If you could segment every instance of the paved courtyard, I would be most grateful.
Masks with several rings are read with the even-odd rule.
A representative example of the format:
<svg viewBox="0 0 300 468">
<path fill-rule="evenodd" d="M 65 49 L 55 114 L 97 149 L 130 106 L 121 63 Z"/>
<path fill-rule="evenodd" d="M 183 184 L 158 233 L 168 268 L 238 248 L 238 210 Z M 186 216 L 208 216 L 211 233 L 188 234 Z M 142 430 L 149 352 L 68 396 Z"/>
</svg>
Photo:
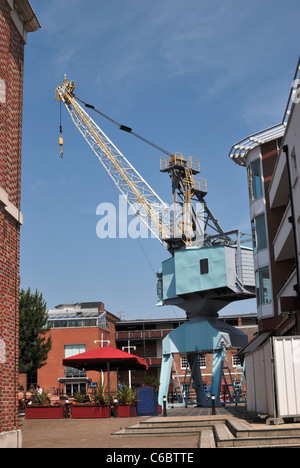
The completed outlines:
<svg viewBox="0 0 300 468">
<path fill-rule="evenodd" d="M 150 437 L 120 438 L 112 437 L 110 434 L 151 418 L 147 417 L 97 419 L 75 420 L 70 419 L 60 420 L 26 420 L 22 417 L 19 424 L 22 431 L 23 443 L 23 448 L 157 448 L 194 449 L 198 447 L 199 441 L 199 435 L 163 437 Z M 211 409 L 205 408 L 190 407 L 188 408 L 169 408 L 167 413 L 168 417 L 206 416 L 211 414 Z M 228 410 L 221 408 L 216 409 L 216 415 L 225 415 L 229 412 L 235 414 L 244 413 L 244 408 L 234 408 Z"/>
<path fill-rule="evenodd" d="M 23 437 L 23 448 L 129 448 L 197 448 L 199 440 L 199 436 L 187 437 L 178 436 L 174 437 L 148 437 L 124 438 L 116 438 L 111 436 L 111 433 L 115 432 L 144 420 L 149 419 L 149 417 L 139 417 L 135 418 L 109 419 L 71 420 L 22 420 L 20 429 L 22 429 Z"/>
</svg>

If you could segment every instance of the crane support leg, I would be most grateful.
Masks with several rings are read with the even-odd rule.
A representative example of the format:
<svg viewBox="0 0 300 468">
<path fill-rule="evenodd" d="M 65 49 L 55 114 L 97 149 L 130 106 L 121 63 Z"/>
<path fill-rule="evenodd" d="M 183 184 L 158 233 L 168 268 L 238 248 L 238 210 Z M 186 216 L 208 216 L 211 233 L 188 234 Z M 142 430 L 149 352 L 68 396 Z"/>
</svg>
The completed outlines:
<svg viewBox="0 0 300 468">
<path fill-rule="evenodd" d="M 172 367 L 173 360 L 173 356 L 170 354 L 165 354 L 167 355 L 163 355 L 162 360 L 161 373 L 160 377 L 159 398 L 159 403 L 162 407 L 163 403 L 163 397 L 166 396 L 167 398 L 169 391 L 170 379 Z"/>
<path fill-rule="evenodd" d="M 220 406 L 221 402 L 220 400 L 221 392 L 221 388 L 223 372 L 224 361 L 226 352 L 225 348 L 221 349 L 214 350 L 213 357 L 212 380 L 211 389 L 211 395 L 215 395 L 215 402 L 216 406 Z"/>
<path fill-rule="evenodd" d="M 188 356 L 190 362 L 193 388 L 196 390 L 197 400 L 197 405 L 206 406 L 211 404 L 206 398 L 200 368 L 198 361 L 198 356 L 202 354 L 213 354 L 213 366 L 211 387 L 211 393 L 215 395 L 217 407 L 221 405 L 220 399 L 220 395 L 225 354 L 227 349 L 240 349 L 248 343 L 248 336 L 226 323 L 216 318 L 208 317 L 202 317 L 186 322 L 168 334 L 164 339 L 162 345 L 162 354 L 163 356 L 161 370 L 159 394 L 158 400 L 160 405 L 162 405 L 164 396 L 168 396 L 168 392 L 169 386 L 172 380 L 172 366 L 175 354 L 183 354 Z M 181 394 L 178 403 L 185 404 Z"/>
<path fill-rule="evenodd" d="M 206 406 L 207 404 L 206 396 L 204 390 L 203 383 L 200 366 L 199 365 L 198 354 L 189 354 L 189 359 L 191 370 L 193 382 L 192 386 L 196 392 L 197 404 L 197 406 Z"/>
</svg>

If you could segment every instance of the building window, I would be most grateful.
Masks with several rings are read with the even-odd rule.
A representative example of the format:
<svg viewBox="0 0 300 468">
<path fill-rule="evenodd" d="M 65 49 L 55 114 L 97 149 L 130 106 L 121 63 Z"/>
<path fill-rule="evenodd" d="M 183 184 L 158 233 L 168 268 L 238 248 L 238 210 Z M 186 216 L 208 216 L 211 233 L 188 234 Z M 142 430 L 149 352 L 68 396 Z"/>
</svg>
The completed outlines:
<svg viewBox="0 0 300 468">
<path fill-rule="evenodd" d="M 68 358 L 82 353 L 86 351 L 86 345 L 84 344 L 74 344 L 70 345 L 65 345 L 64 350 L 65 348 L 65 358 Z M 70 367 L 65 367 L 65 377 L 68 378 L 73 378 L 86 377 L 86 372 L 85 370 L 81 370 Z"/>
<path fill-rule="evenodd" d="M 256 271 L 255 275 L 256 279 L 256 292 L 257 302 L 258 306 L 264 304 L 270 303 L 271 301 L 271 283 L 270 278 L 269 269 L 270 268 L 266 267 Z"/>
<path fill-rule="evenodd" d="M 291 182 L 293 186 L 297 180 L 298 176 L 297 160 L 296 157 L 295 148 L 291 156 Z"/>
<path fill-rule="evenodd" d="M 86 384 L 84 383 L 66 383 L 65 388 L 66 389 L 65 392 L 67 395 L 76 395 L 76 393 L 85 394 L 86 394 Z"/>
<path fill-rule="evenodd" d="M 200 271 L 201 275 L 207 274 L 209 273 L 209 269 L 208 258 L 204 258 L 206 259 L 201 259 L 200 262 Z"/>
<path fill-rule="evenodd" d="M 251 222 L 252 228 L 253 249 L 253 253 L 256 254 L 258 250 L 259 251 L 267 248 L 267 240 L 265 222 L 265 214 L 258 216 Z"/>
<path fill-rule="evenodd" d="M 232 357 L 232 363 L 233 367 L 241 367 L 241 360 L 238 356 L 234 355 Z"/>
<path fill-rule="evenodd" d="M 262 180 L 261 163 L 259 158 L 249 165 L 247 170 L 248 172 L 248 178 L 249 192 L 250 202 L 252 202 L 257 199 L 262 197 L 263 195 Z"/>
<path fill-rule="evenodd" d="M 206 359 L 206 355 L 198 355 L 198 357 L 199 365 L 201 369 L 205 369 L 207 366 Z M 181 356 L 181 370 L 186 370 L 184 369 L 189 368 L 189 365 L 187 356 Z"/>
</svg>

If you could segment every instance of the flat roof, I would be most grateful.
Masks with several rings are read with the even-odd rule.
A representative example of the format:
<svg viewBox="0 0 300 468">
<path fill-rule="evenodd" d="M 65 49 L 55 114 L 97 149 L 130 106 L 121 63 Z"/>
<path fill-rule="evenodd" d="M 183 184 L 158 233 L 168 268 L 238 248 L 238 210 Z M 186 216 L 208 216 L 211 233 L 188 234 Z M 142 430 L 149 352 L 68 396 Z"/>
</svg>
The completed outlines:
<svg viewBox="0 0 300 468">
<path fill-rule="evenodd" d="M 177 318 L 173 318 L 151 319 L 141 319 L 125 320 L 121 320 L 115 324 L 117 325 L 115 326 L 121 325 L 132 324 L 153 323 L 162 323 L 183 322 L 188 321 L 188 319 L 184 317 L 180 318 L 176 317 Z M 228 319 L 249 318 L 257 318 L 257 313 L 255 312 L 253 313 L 247 313 L 224 315 L 219 315 L 219 319 Z"/>
<path fill-rule="evenodd" d="M 49 310 L 47 311 L 49 320 L 57 320 L 78 319 L 82 319 L 95 318 L 99 319 L 103 316 L 104 319 L 107 313 L 103 312 L 99 312 L 98 309 L 63 309 L 59 310 Z"/>
<path fill-rule="evenodd" d="M 176 322 L 180 322 L 187 321 L 187 318 L 183 317 L 181 318 L 172 318 L 152 319 L 140 319 L 124 320 L 120 320 L 120 321 L 115 324 L 117 325 L 128 324 L 132 324 L 151 323 L 159 323 Z"/>
</svg>

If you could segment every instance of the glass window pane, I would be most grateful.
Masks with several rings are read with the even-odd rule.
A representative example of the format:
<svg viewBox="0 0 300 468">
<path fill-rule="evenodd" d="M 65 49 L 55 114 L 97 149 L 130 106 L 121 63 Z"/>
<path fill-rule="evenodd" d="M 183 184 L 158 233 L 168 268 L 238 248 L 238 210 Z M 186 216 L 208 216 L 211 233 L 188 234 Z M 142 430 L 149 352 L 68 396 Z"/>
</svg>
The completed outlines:
<svg viewBox="0 0 300 468">
<path fill-rule="evenodd" d="M 269 268 L 267 267 L 260 270 L 260 285 L 261 299 L 261 303 L 263 304 L 271 302 L 271 285 L 270 281 Z"/>
<path fill-rule="evenodd" d="M 257 245 L 257 249 L 258 251 L 267 248 L 267 241 L 265 223 L 265 218 L 264 214 L 255 218 L 256 232 Z"/>
<path fill-rule="evenodd" d="M 258 159 L 249 165 L 248 170 L 248 176 L 249 192 L 250 200 L 251 202 L 263 196 L 262 181 L 261 166 L 260 159 Z"/>
<path fill-rule="evenodd" d="M 255 255 L 257 252 L 256 234 L 256 230 L 255 221 L 254 219 L 251 223 L 252 238 L 253 248 L 253 254 Z"/>
<path fill-rule="evenodd" d="M 86 351 L 86 345 L 84 344 L 75 344 L 71 345 L 65 345 L 65 358 L 68 358 L 82 353 Z"/>
<path fill-rule="evenodd" d="M 257 270 L 255 273 L 256 295 L 257 303 L 257 306 L 261 305 L 260 304 L 260 292 L 259 277 L 259 273 Z"/>
<path fill-rule="evenodd" d="M 252 163 L 252 180 L 253 194 L 254 200 L 258 198 L 262 197 L 262 186 L 261 173 L 261 169 L 260 160 L 258 159 Z"/>
</svg>

